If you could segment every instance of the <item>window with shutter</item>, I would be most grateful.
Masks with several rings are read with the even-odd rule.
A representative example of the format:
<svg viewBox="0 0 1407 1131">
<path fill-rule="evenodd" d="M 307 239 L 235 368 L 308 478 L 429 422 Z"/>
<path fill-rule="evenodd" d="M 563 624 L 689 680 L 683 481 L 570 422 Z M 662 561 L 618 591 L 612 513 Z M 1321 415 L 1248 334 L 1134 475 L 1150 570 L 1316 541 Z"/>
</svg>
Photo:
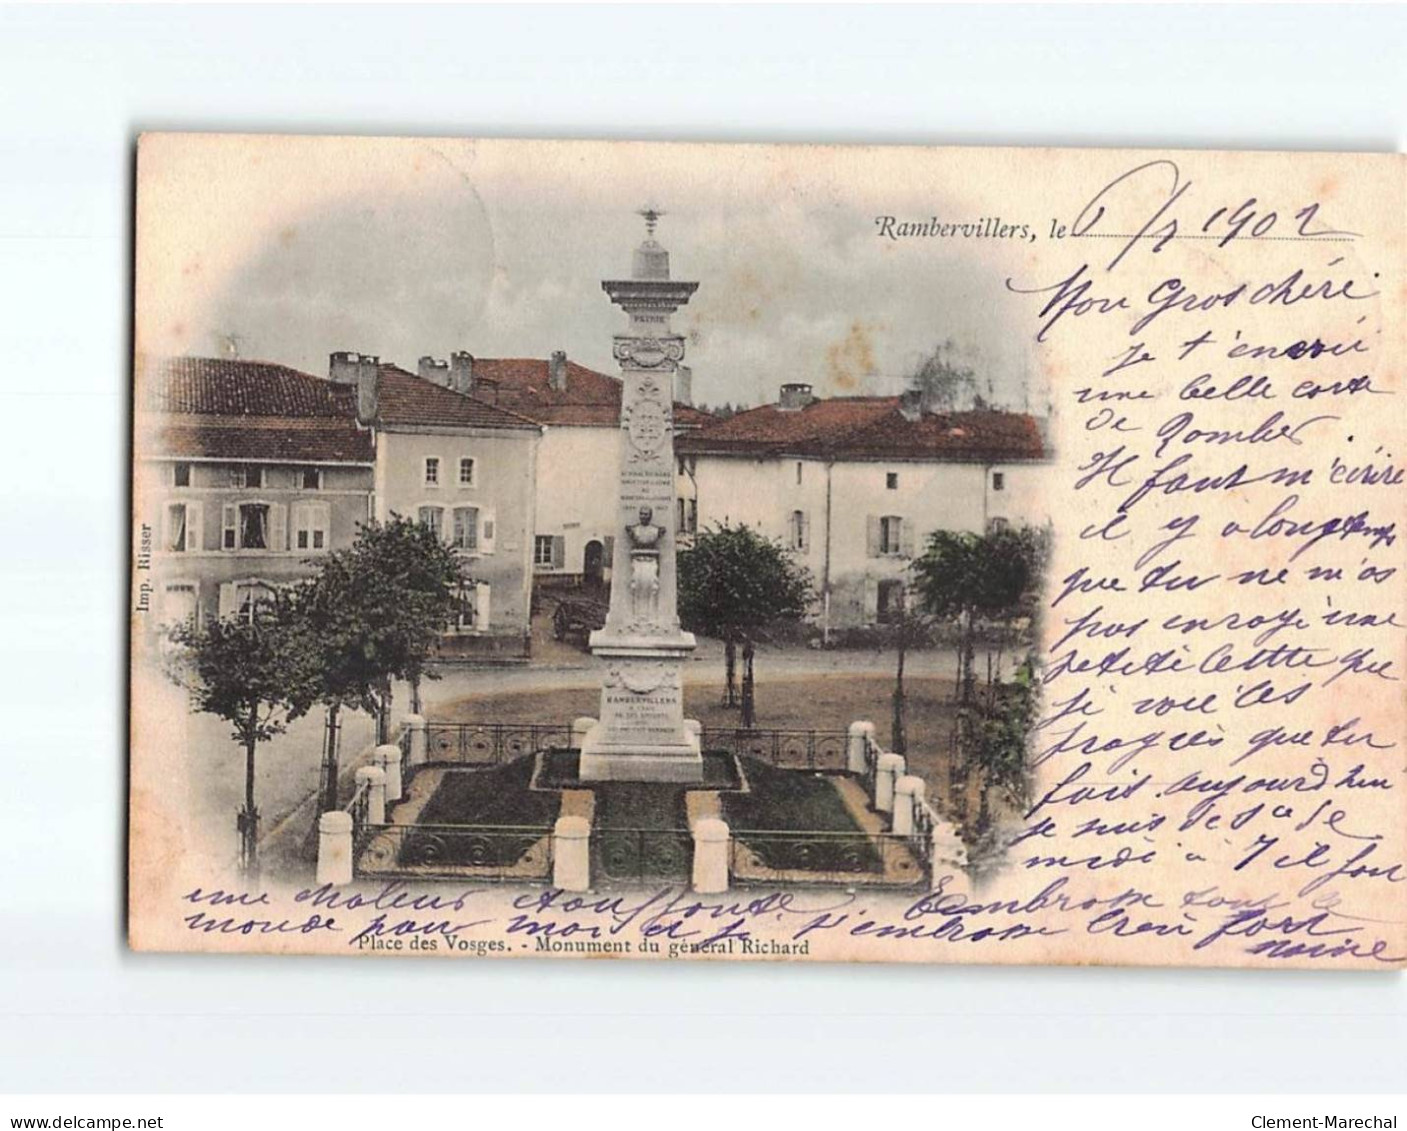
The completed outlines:
<svg viewBox="0 0 1407 1131">
<path fill-rule="evenodd" d="M 452 545 L 459 549 L 470 551 L 477 550 L 479 542 L 479 523 L 478 509 L 474 507 L 456 507 L 453 513 L 453 532 Z"/>
<path fill-rule="evenodd" d="M 287 525 L 287 505 L 275 503 L 269 506 L 269 534 L 268 549 L 275 551 L 283 551 L 288 548 Z"/>
<path fill-rule="evenodd" d="M 901 518 L 900 523 L 900 555 L 906 557 L 914 557 L 914 525 Z"/>
<path fill-rule="evenodd" d="M 269 504 L 259 503 L 246 503 L 238 505 L 238 548 L 245 550 L 271 548 L 272 532 L 270 522 L 272 509 Z"/>
<path fill-rule="evenodd" d="M 565 563 L 565 536 L 558 535 L 553 537 L 552 542 L 552 557 L 551 564 L 554 569 L 562 569 Z"/>
<path fill-rule="evenodd" d="M 162 623 L 169 625 L 191 624 L 198 625 L 198 585 L 193 582 L 173 582 L 167 584 L 164 589 L 161 615 Z"/>
<path fill-rule="evenodd" d="M 417 516 L 418 522 L 429 529 L 436 537 L 443 537 L 443 508 L 435 506 L 423 506 L 418 509 Z"/>
<path fill-rule="evenodd" d="M 330 508 L 325 504 L 317 503 L 302 503 L 294 505 L 292 512 L 292 549 L 299 551 L 322 551 L 329 547 Z"/>
<path fill-rule="evenodd" d="M 162 545 L 167 552 L 182 552 L 186 550 L 187 529 L 186 504 L 167 504 L 164 513 Z"/>
<path fill-rule="evenodd" d="M 877 516 L 869 515 L 867 519 L 867 554 L 871 557 L 878 557 L 881 553 L 881 521 Z"/>
<path fill-rule="evenodd" d="M 204 547 L 203 528 L 203 515 L 204 505 L 200 500 L 186 504 L 186 540 L 185 544 L 187 551 L 194 552 L 202 551 Z"/>
<path fill-rule="evenodd" d="M 553 563 L 553 537 L 549 535 L 537 535 L 534 539 L 534 554 L 533 561 L 535 566 L 545 568 L 551 567 Z"/>
<path fill-rule="evenodd" d="M 879 554 L 886 556 L 897 556 L 903 553 L 904 537 L 903 528 L 904 524 L 902 518 L 898 516 L 888 515 L 880 518 L 879 545 Z"/>
<path fill-rule="evenodd" d="M 238 547 L 237 532 L 237 507 L 233 504 L 223 504 L 222 509 L 222 536 L 221 547 L 226 550 L 234 550 Z"/>
<path fill-rule="evenodd" d="M 492 554 L 495 550 L 496 524 L 494 510 L 490 508 L 481 508 L 479 512 L 479 530 L 478 549 L 481 554 Z"/>
</svg>

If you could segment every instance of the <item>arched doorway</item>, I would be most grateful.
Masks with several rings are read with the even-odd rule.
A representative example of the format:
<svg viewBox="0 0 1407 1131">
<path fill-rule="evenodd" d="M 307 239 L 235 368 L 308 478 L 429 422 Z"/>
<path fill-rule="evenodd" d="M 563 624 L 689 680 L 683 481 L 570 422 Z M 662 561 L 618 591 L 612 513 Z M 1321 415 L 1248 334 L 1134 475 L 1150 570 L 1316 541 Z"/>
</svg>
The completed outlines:
<svg viewBox="0 0 1407 1131">
<path fill-rule="evenodd" d="M 584 585 L 590 588 L 598 589 L 603 586 L 604 576 L 604 546 L 600 540 L 591 540 L 586 543 L 584 551 L 583 576 Z"/>
</svg>

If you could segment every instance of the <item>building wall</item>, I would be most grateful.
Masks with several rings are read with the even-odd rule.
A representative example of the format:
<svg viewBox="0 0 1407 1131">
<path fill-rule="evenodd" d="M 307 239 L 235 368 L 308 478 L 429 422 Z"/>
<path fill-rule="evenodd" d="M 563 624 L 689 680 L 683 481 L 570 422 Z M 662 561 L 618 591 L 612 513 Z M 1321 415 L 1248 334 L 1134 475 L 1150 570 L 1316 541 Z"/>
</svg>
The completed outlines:
<svg viewBox="0 0 1407 1131">
<path fill-rule="evenodd" d="M 1041 479 L 1043 464 L 966 464 L 931 461 L 835 461 L 700 455 L 693 462 L 694 475 L 678 477 L 680 493 L 697 491 L 700 528 L 717 523 L 746 524 L 792 548 L 794 511 L 803 512 L 805 540 L 796 557 L 809 568 L 822 601 L 815 613 L 835 628 L 873 623 L 879 615 L 881 584 L 904 579 L 911 555 L 921 553 L 928 534 L 938 530 L 982 532 L 994 518 L 1016 526 L 1046 522 Z M 886 515 L 901 519 L 899 546 L 890 553 L 875 541 L 880 522 Z M 827 565 L 827 517 L 829 512 L 829 569 Z M 824 588 L 829 577 L 828 607 Z"/>
<path fill-rule="evenodd" d="M 422 506 L 443 507 L 445 540 L 453 537 L 452 514 L 455 507 L 477 507 L 479 546 L 463 553 L 466 575 L 488 585 L 486 626 L 481 619 L 471 631 L 483 635 L 521 635 L 528 627 L 531 578 L 532 533 L 534 524 L 537 433 L 532 431 L 416 430 L 381 430 L 377 437 L 376 514 L 383 521 L 393 513 L 416 519 Z M 473 485 L 459 483 L 459 463 L 464 457 L 474 461 Z M 439 460 L 439 484 L 426 483 L 425 459 Z"/>
<path fill-rule="evenodd" d="M 152 629 L 184 619 L 192 604 L 201 622 L 231 611 L 232 592 L 223 586 L 258 581 L 276 586 L 311 575 L 317 554 L 352 544 L 358 526 L 370 517 L 372 474 L 371 466 L 275 465 L 205 461 L 148 460 L 139 467 L 140 484 L 135 497 L 141 501 L 134 534 L 139 552 L 136 582 L 149 572 L 152 585 L 149 625 Z M 254 549 L 224 546 L 225 509 L 243 503 L 264 503 L 271 509 L 267 549 Z M 302 503 L 324 508 L 323 547 L 297 547 L 297 517 Z M 171 545 L 178 530 L 169 510 L 173 504 L 186 507 L 187 534 L 180 550 Z M 263 486 L 244 487 L 245 470 L 252 466 L 262 469 Z M 143 536 L 151 541 L 150 571 L 141 568 Z M 303 471 L 317 469 L 321 482 L 315 487 L 303 487 Z M 189 485 L 176 486 L 177 466 L 189 469 Z"/>
<path fill-rule="evenodd" d="M 604 547 L 615 532 L 622 434 L 619 427 L 549 426 L 541 441 L 538 461 L 536 537 L 560 539 L 554 559 L 532 565 L 540 581 L 556 577 L 578 581 L 583 573 L 586 546 L 590 541 L 600 541 Z"/>
</svg>

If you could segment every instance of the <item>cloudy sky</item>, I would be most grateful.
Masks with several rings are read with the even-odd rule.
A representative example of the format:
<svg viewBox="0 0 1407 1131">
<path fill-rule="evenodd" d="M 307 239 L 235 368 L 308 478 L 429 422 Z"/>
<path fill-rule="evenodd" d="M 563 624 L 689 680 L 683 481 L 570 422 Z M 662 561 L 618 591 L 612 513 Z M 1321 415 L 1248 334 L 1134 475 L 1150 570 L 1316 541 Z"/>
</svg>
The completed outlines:
<svg viewBox="0 0 1407 1131">
<path fill-rule="evenodd" d="M 413 369 L 418 356 L 466 349 L 478 356 L 545 356 L 557 348 L 586 365 L 612 373 L 611 338 L 625 323 L 600 290 L 601 279 L 625 277 L 644 227 L 635 210 L 650 201 L 667 211 L 658 236 L 671 253 L 674 276 L 700 282 L 695 298 L 675 319 L 675 329 L 688 335 L 696 401 L 763 403 L 786 381 L 810 381 L 819 393 L 896 392 L 925 352 L 949 337 L 967 351 L 1000 402 L 1022 408 L 1031 366 L 1022 336 L 998 319 L 1002 281 L 1025 253 L 1018 244 L 949 240 L 890 241 L 876 236 L 876 215 L 968 222 L 1000 213 L 999 201 L 963 198 L 962 185 L 944 177 L 941 155 L 899 150 L 602 144 L 156 136 L 143 139 L 139 157 L 138 346 L 152 353 L 219 354 L 234 339 L 240 356 L 278 361 L 321 375 L 331 350 L 361 350 Z M 1032 405 L 1044 402 L 1039 376 L 1030 392 Z M 1039 217 L 1004 216 L 1005 222 L 1037 222 Z"/>
</svg>

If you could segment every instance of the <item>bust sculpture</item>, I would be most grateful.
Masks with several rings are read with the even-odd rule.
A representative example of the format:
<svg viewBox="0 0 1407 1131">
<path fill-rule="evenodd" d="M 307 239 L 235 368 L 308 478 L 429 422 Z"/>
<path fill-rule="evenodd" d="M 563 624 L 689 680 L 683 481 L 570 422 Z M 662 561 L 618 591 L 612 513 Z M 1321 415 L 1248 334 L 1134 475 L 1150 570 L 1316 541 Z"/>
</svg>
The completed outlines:
<svg viewBox="0 0 1407 1131">
<path fill-rule="evenodd" d="M 660 586 L 659 569 L 659 544 L 664 532 L 663 528 L 653 522 L 653 509 L 645 505 L 639 509 L 638 523 L 626 527 L 631 545 L 631 573 L 630 580 L 631 610 L 633 619 L 651 621 L 657 618 Z"/>
</svg>

